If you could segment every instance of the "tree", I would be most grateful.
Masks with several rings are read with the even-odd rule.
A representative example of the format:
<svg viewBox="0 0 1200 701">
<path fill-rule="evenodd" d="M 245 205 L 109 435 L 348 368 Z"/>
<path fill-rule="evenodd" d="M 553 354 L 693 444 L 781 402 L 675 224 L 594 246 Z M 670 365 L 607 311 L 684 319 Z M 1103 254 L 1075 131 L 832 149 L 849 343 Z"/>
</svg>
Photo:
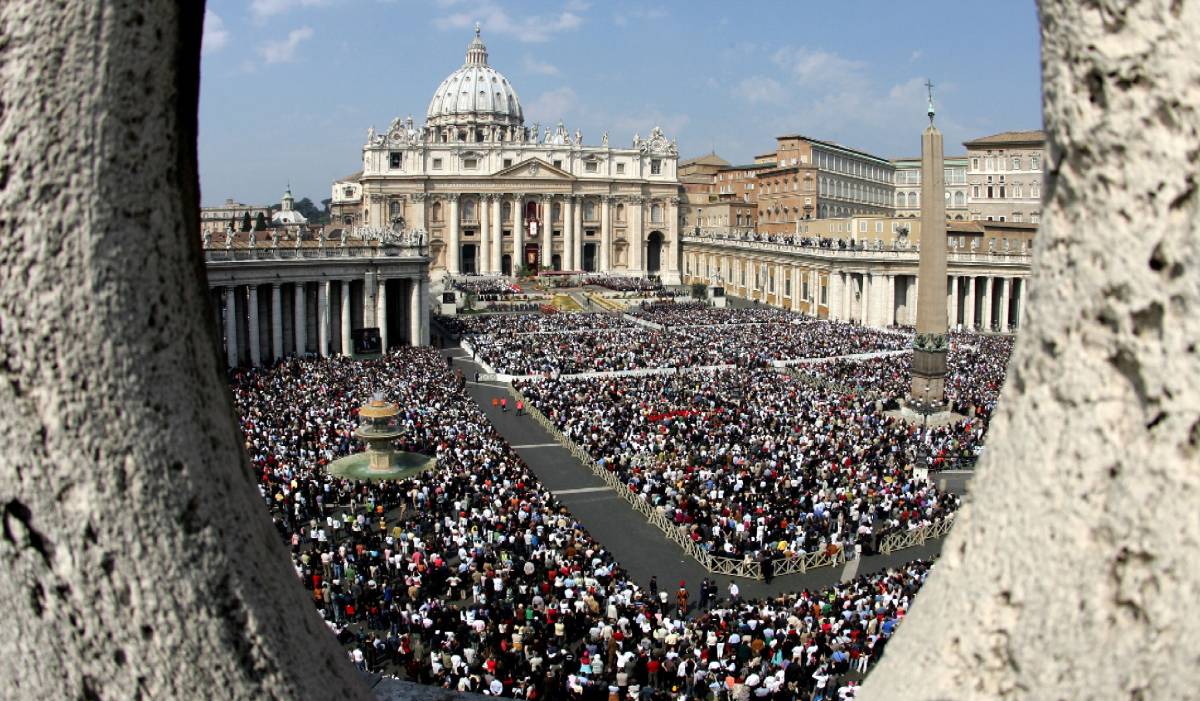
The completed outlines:
<svg viewBox="0 0 1200 701">
<path fill-rule="evenodd" d="M 294 206 L 294 209 L 306 218 L 309 223 L 322 223 L 324 220 L 324 213 L 316 207 L 310 198 L 306 197 L 297 201 Z"/>
<path fill-rule="evenodd" d="M 695 282 L 691 284 L 691 295 L 694 299 L 701 300 L 705 299 L 707 292 L 707 285 L 703 282 Z"/>
<path fill-rule="evenodd" d="M 254 226 L 254 231 L 264 231 L 267 227 L 266 219 L 263 212 L 261 211 L 257 213 Z"/>
<path fill-rule="evenodd" d="M 365 687 L 297 582 L 295 571 L 259 497 L 238 436 L 200 257 L 197 158 L 197 104 L 203 4 L 160 0 L 70 0 L 64 3 L 6 3 L 1 8 L 6 35 L 0 46 L 0 92 L 5 99 L 0 131 L 28 125 L 0 151 L 0 230 L 20 230 L 0 255 L 0 278 L 24 282 L 0 286 L 0 344 L 6 361 L 0 364 L 0 603 L 7 621 L 0 628 L 0 673 L 6 697 L 92 699 L 179 698 L 366 698 Z M 29 196 L 78 179 L 81 184 L 67 200 Z M 45 158 L 67 141 L 92 158 Z M 62 284 L 72 279 L 112 284 Z"/>
<path fill-rule="evenodd" d="M 251 218 L 249 212 L 244 212 L 242 219 L 240 231 L 245 232 L 249 232 L 251 229 Z"/>
</svg>

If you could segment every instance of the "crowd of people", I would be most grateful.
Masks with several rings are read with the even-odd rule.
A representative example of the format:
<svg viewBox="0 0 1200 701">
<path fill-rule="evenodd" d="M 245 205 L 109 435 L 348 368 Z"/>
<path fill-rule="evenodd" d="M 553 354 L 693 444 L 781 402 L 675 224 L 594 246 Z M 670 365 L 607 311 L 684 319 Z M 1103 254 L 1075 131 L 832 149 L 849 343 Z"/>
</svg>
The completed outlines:
<svg viewBox="0 0 1200 701">
<path fill-rule="evenodd" d="M 648 278 L 629 276 L 605 275 L 592 275 L 583 279 L 582 284 L 586 286 L 595 286 L 618 292 L 654 292 L 664 290 L 663 286 L 659 280 Z"/>
<path fill-rule="evenodd" d="M 683 581 L 660 590 L 638 586 L 539 481 L 467 396 L 463 380 L 434 349 L 401 348 L 376 361 L 332 358 L 286 360 L 272 367 L 237 371 L 231 383 L 251 464 L 280 536 L 291 550 L 299 578 L 323 618 L 359 667 L 458 690 L 529 699 L 801 699 L 851 697 L 855 682 L 880 655 L 928 572 L 929 563 L 917 562 L 817 591 L 803 591 L 764 601 L 742 601 L 733 585 L 724 599 L 713 582 L 700 583 L 698 601 Z M 815 480 L 829 486 L 814 493 L 814 503 L 787 516 L 802 523 L 795 531 L 825 531 L 827 526 L 872 511 L 910 518 L 927 517 L 933 496 L 922 485 L 877 483 L 864 503 L 854 489 L 844 494 L 854 505 L 839 504 L 840 474 L 875 470 L 870 460 L 891 464 L 884 450 L 871 455 L 849 449 L 850 464 L 814 461 L 814 476 L 794 482 L 799 495 Z M 400 405 L 401 449 L 435 456 L 436 469 L 401 482 L 353 482 L 329 477 L 325 465 L 355 450 L 356 408 L 376 391 Z M 730 463 L 747 490 L 765 495 L 767 471 L 786 469 L 764 458 L 778 440 L 807 442 L 817 454 L 830 454 L 821 444 L 852 442 L 864 433 L 853 413 L 822 412 L 840 426 L 809 441 L 776 418 L 716 397 L 712 401 L 741 433 L 766 419 L 778 433 Z M 759 538 L 757 518 L 769 516 L 771 533 L 792 528 L 769 514 L 753 513 L 750 537 Z M 912 505 L 907 514 L 891 507 L 901 501 Z M 680 476 L 702 469 L 686 466 Z"/>
<path fill-rule="evenodd" d="M 492 296 L 506 297 L 513 294 L 522 292 L 521 287 L 509 278 L 490 276 L 471 276 L 455 278 L 452 283 L 454 289 L 479 296 L 487 295 Z"/>
<path fill-rule="evenodd" d="M 877 330 L 846 323 L 823 321 L 809 321 L 801 323 L 772 323 L 761 325 L 731 321 L 724 326 L 681 324 L 660 329 L 640 327 L 594 327 L 588 330 L 562 327 L 557 332 L 534 335 L 503 328 L 473 336 L 470 341 L 478 357 L 499 373 L 514 375 L 545 375 L 553 377 L 593 372 L 621 371 L 654 368 L 683 368 L 728 365 L 759 367 L 778 361 L 900 350 L 911 345 L 911 335 Z M 724 315 L 725 319 L 754 318 L 754 310 L 736 310 L 747 313 Z M 546 330 L 568 322 L 546 322 Z"/>
<path fill-rule="evenodd" d="M 509 335 L 537 333 L 569 333 L 581 331 L 604 329 L 632 328 L 637 325 L 622 314 L 613 312 L 581 312 L 577 313 L 544 313 L 447 317 L 437 317 L 436 321 L 444 328 L 458 336 Z"/>
<path fill-rule="evenodd" d="M 775 307 L 766 305 L 747 308 L 716 308 L 700 302 L 655 301 L 643 304 L 631 313 L 637 318 L 665 326 L 714 325 L 729 325 L 759 323 L 787 323 L 801 321 L 805 319 L 802 315 Z"/>
<path fill-rule="evenodd" d="M 691 540 L 711 555 L 759 561 L 833 549 L 851 553 L 876 550 L 879 539 L 888 533 L 938 523 L 958 509 L 959 497 L 938 491 L 932 482 L 911 469 L 918 446 L 941 459 L 974 454 L 983 436 L 979 422 L 968 421 L 946 426 L 921 427 L 887 416 L 872 399 L 826 388 L 774 369 L 740 369 L 667 375 L 524 381 L 515 385 L 538 410 L 649 505 L 686 531 Z"/>
</svg>

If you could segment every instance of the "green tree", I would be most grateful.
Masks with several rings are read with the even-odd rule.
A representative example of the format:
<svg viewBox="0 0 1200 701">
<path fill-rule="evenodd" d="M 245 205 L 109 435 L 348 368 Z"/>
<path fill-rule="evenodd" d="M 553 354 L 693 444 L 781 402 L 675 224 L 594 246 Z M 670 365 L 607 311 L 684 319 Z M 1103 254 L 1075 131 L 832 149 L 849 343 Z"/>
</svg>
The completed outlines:
<svg viewBox="0 0 1200 701">
<path fill-rule="evenodd" d="M 701 300 L 706 297 L 707 289 L 707 285 L 702 282 L 696 282 L 691 284 L 691 296 L 695 299 Z"/>
<path fill-rule="evenodd" d="M 295 202 L 294 209 L 306 218 L 309 223 L 322 223 L 326 220 L 323 210 L 317 208 L 310 198 L 306 197 Z"/>
<path fill-rule="evenodd" d="M 242 217 L 241 230 L 243 232 L 249 232 L 251 229 L 251 220 L 249 212 L 245 212 Z"/>
<path fill-rule="evenodd" d="M 264 214 L 260 211 L 257 215 L 255 220 L 254 227 L 254 231 L 264 231 L 267 227 L 266 220 Z"/>
</svg>

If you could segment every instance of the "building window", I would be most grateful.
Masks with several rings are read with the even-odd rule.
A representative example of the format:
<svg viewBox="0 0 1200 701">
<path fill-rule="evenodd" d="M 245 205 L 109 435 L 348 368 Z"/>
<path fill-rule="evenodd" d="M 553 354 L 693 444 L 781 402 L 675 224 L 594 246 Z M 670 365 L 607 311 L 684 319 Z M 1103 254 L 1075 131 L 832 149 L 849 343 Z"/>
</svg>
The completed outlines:
<svg viewBox="0 0 1200 701">
<path fill-rule="evenodd" d="M 432 221 L 436 222 L 440 222 L 442 219 L 442 206 L 440 202 L 434 202 L 431 209 L 431 215 Z"/>
<path fill-rule="evenodd" d="M 561 221 L 561 208 L 560 204 L 556 203 L 552 207 L 552 221 Z"/>
<path fill-rule="evenodd" d="M 512 166 L 512 159 L 510 158 L 506 158 L 504 159 L 503 160 L 503 167 L 507 168 Z"/>
<path fill-rule="evenodd" d="M 1017 171 L 1021 170 L 1021 158 L 1018 156 L 1014 156 L 1012 159 L 1012 170 Z"/>
<path fill-rule="evenodd" d="M 354 194 L 354 190 L 353 187 L 346 187 L 343 191 L 344 197 L 348 198 L 352 198 Z"/>
<path fill-rule="evenodd" d="M 471 170 L 475 170 L 477 167 L 477 159 L 473 158 L 467 158 L 463 160 L 463 165 L 464 169 Z"/>
<path fill-rule="evenodd" d="M 972 185 L 972 197 L 978 199 L 980 196 L 980 187 L 977 185 Z"/>
<path fill-rule="evenodd" d="M 651 159 L 651 175 L 657 175 L 661 174 L 661 159 Z"/>
<path fill-rule="evenodd" d="M 596 162 L 585 162 L 585 172 L 590 173 L 596 173 L 598 169 Z"/>
<path fill-rule="evenodd" d="M 563 164 L 562 160 L 554 160 L 553 163 L 556 168 L 561 169 L 562 169 L 563 165 Z"/>
<path fill-rule="evenodd" d="M 620 175 L 625 173 L 625 163 L 618 163 L 616 166 L 616 173 Z"/>
<path fill-rule="evenodd" d="M 1031 184 L 1030 189 L 1030 196 L 1033 198 L 1040 198 L 1040 184 L 1036 182 Z"/>
<path fill-rule="evenodd" d="M 1031 170 L 1037 171 L 1041 169 L 1040 162 L 1040 156 L 1036 155 L 1031 156 Z"/>
<path fill-rule="evenodd" d="M 442 158 L 433 158 L 432 161 L 432 170 L 442 170 Z"/>
<path fill-rule="evenodd" d="M 393 151 L 389 153 L 389 165 L 390 169 L 400 169 L 402 166 L 402 158 L 403 154 L 400 152 Z"/>
</svg>

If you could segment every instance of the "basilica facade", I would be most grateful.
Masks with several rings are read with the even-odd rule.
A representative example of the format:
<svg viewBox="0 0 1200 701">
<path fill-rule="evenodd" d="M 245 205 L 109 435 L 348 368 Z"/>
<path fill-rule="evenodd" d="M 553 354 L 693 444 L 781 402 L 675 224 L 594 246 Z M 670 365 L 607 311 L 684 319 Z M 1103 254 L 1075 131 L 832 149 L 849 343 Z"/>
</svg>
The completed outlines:
<svg viewBox="0 0 1200 701">
<path fill-rule="evenodd" d="M 423 125 L 397 117 L 383 133 L 370 128 L 362 152 L 362 171 L 333 184 L 331 207 L 334 227 L 419 231 L 427 238 L 431 272 L 434 278 L 472 273 L 513 275 L 522 272 L 569 271 L 658 276 L 668 285 L 680 282 L 679 182 L 677 176 L 678 148 L 655 126 L 646 138 L 636 135 L 629 147 L 612 146 L 606 132 L 597 146 L 586 146 L 579 130 L 572 132 L 560 121 L 556 126 L 527 125 L 514 85 L 488 64 L 488 54 L 477 27 L 463 65 L 440 83 L 429 104 Z"/>
</svg>

